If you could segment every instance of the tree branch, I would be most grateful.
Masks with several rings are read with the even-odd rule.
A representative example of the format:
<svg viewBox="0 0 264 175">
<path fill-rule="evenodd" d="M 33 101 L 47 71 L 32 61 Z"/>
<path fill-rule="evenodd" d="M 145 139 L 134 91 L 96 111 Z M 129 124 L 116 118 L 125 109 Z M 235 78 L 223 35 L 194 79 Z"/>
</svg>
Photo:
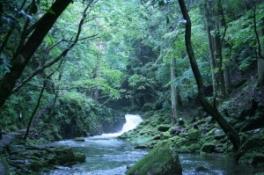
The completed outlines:
<svg viewBox="0 0 264 175">
<path fill-rule="evenodd" d="M 87 16 L 87 13 L 93 1 L 89 1 L 91 2 L 87 4 L 87 5 L 83 12 L 82 17 L 79 23 L 77 33 L 73 41 L 71 41 L 70 45 L 58 56 L 53 60 L 47 63 L 43 66 L 37 69 L 29 76 L 24 80 L 15 88 L 14 88 L 13 92 L 17 92 L 18 91 L 27 83 L 34 77 L 45 70 L 47 68 L 53 65 L 65 57 L 72 48 L 81 40 L 79 39 L 82 31 L 82 26 L 83 28 L 84 21 Z M 86 39 L 91 38 L 97 36 L 97 34 L 95 35 L 89 36 L 85 38 L 81 38 L 83 39 Z"/>
</svg>

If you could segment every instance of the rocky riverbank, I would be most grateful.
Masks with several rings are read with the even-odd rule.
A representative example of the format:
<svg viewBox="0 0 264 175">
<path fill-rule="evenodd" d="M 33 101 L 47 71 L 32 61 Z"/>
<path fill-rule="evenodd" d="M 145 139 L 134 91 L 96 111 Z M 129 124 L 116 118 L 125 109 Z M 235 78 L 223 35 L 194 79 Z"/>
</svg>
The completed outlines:
<svg viewBox="0 0 264 175">
<path fill-rule="evenodd" d="M 26 143 L 21 142 L 21 135 L 18 133 L 12 133 L 10 134 L 5 134 L 0 141 L 0 157 L 1 155 L 0 164 L 0 174 L 6 175 L 11 174 L 23 175 L 34 174 L 38 174 L 46 169 L 50 169 L 59 166 L 65 165 L 69 166 L 77 163 L 85 161 L 85 155 L 78 151 L 71 148 L 59 147 L 54 147 L 46 145 L 39 146 L 34 144 L 30 144 L 30 142 Z"/>
</svg>

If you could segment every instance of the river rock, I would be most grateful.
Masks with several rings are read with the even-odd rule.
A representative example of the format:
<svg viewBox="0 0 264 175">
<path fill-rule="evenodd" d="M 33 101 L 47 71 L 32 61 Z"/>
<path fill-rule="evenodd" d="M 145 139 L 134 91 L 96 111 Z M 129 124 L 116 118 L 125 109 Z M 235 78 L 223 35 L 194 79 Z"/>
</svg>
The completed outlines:
<svg viewBox="0 0 264 175">
<path fill-rule="evenodd" d="M 83 137 L 78 137 L 73 140 L 80 142 L 85 142 L 85 138 Z"/>
<path fill-rule="evenodd" d="M 133 148 L 138 149 L 147 149 L 149 147 L 146 145 L 137 145 Z"/>
<path fill-rule="evenodd" d="M 184 129 L 178 126 L 176 126 L 170 129 L 170 133 L 173 137 L 173 135 L 178 135 L 184 131 Z"/>
<path fill-rule="evenodd" d="M 224 138 L 225 136 L 225 132 L 224 134 L 223 130 L 219 129 L 216 129 L 214 132 L 214 138 L 218 140 Z"/>
<path fill-rule="evenodd" d="M 170 144 L 166 143 L 161 143 L 156 146 L 153 150 L 142 159 L 133 166 L 127 171 L 127 175 L 182 175 L 182 169 L 178 155 L 175 151 L 176 150 L 171 148 Z"/>
<path fill-rule="evenodd" d="M 185 132 L 185 137 L 189 140 L 198 140 L 200 138 L 201 134 L 199 130 L 195 129 L 190 129 L 186 134 Z"/>
</svg>

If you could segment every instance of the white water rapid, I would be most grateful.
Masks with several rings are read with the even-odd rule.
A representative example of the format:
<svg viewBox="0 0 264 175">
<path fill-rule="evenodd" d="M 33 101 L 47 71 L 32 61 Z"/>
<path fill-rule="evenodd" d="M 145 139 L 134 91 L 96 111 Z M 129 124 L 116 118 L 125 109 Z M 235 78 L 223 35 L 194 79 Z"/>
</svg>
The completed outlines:
<svg viewBox="0 0 264 175">
<path fill-rule="evenodd" d="M 126 114 L 125 117 L 126 121 L 121 130 L 121 131 L 114 133 L 107 133 L 100 135 L 91 137 L 89 138 L 96 139 L 101 139 L 106 138 L 104 139 L 110 138 L 114 138 L 119 136 L 125 133 L 126 132 L 127 132 L 134 129 L 143 121 L 142 118 L 138 115 Z"/>
</svg>

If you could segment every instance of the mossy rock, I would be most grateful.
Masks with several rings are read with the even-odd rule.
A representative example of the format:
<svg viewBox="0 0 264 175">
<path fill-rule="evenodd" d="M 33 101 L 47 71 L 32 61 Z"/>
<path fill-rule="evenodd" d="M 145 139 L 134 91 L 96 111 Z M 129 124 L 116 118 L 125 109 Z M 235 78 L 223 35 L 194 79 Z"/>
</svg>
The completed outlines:
<svg viewBox="0 0 264 175">
<path fill-rule="evenodd" d="M 170 125 L 162 125 L 158 126 L 157 130 L 158 128 L 158 131 L 162 132 L 166 132 L 170 129 Z"/>
<path fill-rule="evenodd" d="M 81 153 L 77 153 L 72 150 L 73 149 L 67 148 L 60 148 L 55 150 L 55 154 L 54 158 L 50 160 L 50 163 L 60 165 L 69 165 L 73 164 L 77 162 L 84 162 L 85 160 L 85 155 Z"/>
<path fill-rule="evenodd" d="M 159 144 L 147 155 L 128 170 L 127 175 L 149 175 L 147 174 L 156 175 L 180 175 L 182 174 L 182 170 L 178 155 L 173 149 L 172 149 L 170 144 L 165 142 L 160 144 Z"/>
<path fill-rule="evenodd" d="M 201 135 L 200 131 L 196 129 L 190 129 L 186 134 L 186 136 L 185 137 L 189 140 L 199 140 Z"/>
<path fill-rule="evenodd" d="M 49 167 L 50 166 L 48 162 L 45 160 L 34 160 L 36 161 L 32 161 L 30 165 L 30 169 L 36 172 L 41 171 L 39 170 L 43 169 L 43 167 Z"/>
</svg>

